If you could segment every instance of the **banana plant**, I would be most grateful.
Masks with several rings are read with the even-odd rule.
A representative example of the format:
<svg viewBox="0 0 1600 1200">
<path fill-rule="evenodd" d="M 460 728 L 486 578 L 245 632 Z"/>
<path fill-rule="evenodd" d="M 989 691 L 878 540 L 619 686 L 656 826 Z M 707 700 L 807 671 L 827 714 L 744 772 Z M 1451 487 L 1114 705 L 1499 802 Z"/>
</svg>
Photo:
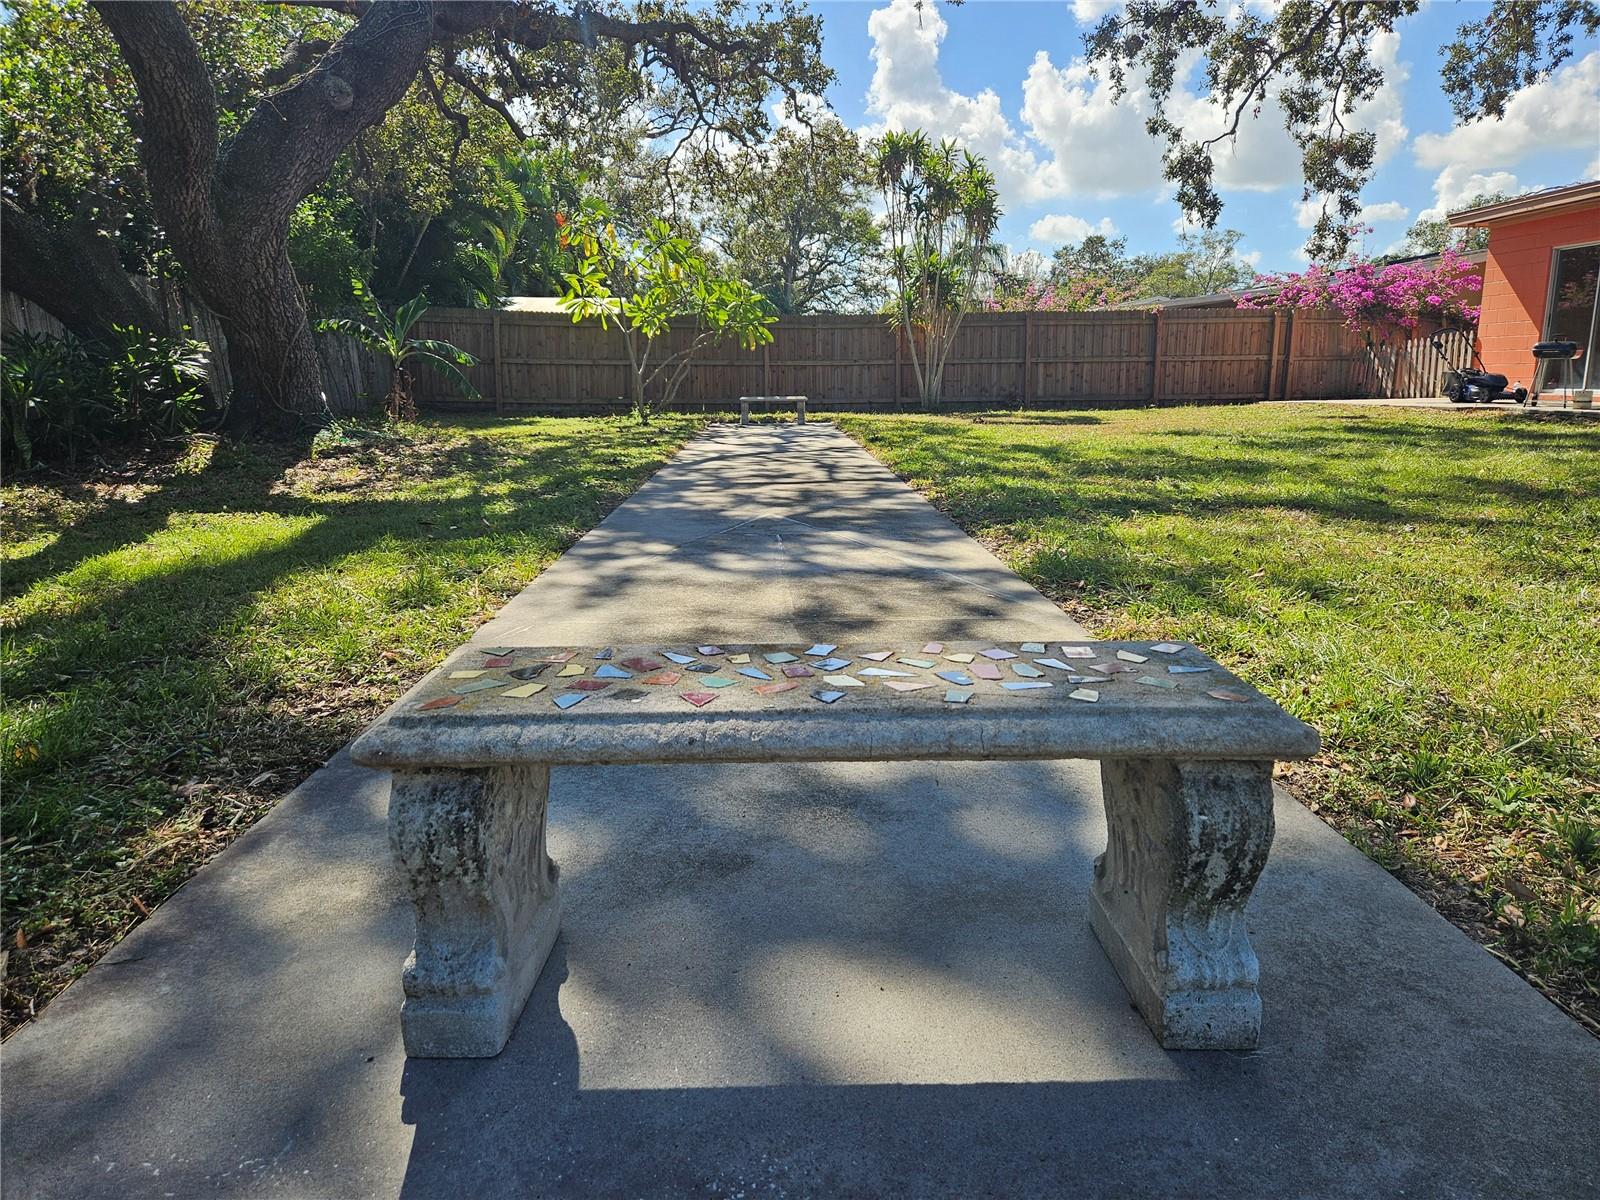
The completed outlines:
<svg viewBox="0 0 1600 1200">
<path fill-rule="evenodd" d="M 364 313 L 359 317 L 332 318 L 319 322 L 318 330 L 346 335 L 389 360 L 392 369 L 390 389 L 384 400 L 385 413 L 392 419 L 413 419 L 418 414 L 412 394 L 412 365 L 424 364 L 457 385 L 468 399 L 476 400 L 482 398 L 460 367 L 476 365 L 477 357 L 446 341 L 411 337 L 411 331 L 430 306 L 426 296 L 421 293 L 388 312 L 360 279 L 352 279 L 353 292 Z"/>
</svg>

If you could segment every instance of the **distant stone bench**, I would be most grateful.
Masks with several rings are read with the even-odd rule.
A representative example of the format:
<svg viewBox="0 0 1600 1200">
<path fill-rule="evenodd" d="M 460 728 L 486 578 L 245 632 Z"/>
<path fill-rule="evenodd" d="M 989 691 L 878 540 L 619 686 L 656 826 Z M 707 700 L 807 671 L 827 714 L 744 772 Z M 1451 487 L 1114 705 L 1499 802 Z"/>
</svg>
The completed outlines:
<svg viewBox="0 0 1600 1200">
<path fill-rule="evenodd" d="M 751 405 L 760 405 L 770 411 L 774 406 L 791 407 L 796 411 L 796 424 L 806 424 L 807 420 L 806 404 L 808 398 L 803 395 L 784 396 L 780 395 L 739 396 L 740 412 L 740 425 L 749 425 Z"/>
<path fill-rule="evenodd" d="M 463 647 L 380 718 L 353 745 L 356 762 L 393 771 L 389 836 L 416 911 L 416 945 L 403 973 L 402 1027 L 407 1054 L 420 1057 L 492 1057 L 504 1046 L 558 933 L 560 910 L 557 866 L 546 855 L 548 777 L 552 766 L 654 763 L 1099 759 L 1109 843 L 1094 865 L 1089 920 L 1136 1005 L 1167 1049 L 1246 1049 L 1256 1045 L 1260 1023 L 1257 960 L 1247 937 L 1244 912 L 1273 836 L 1271 769 L 1275 761 L 1308 758 L 1318 749 L 1318 734 L 1188 646 L 1101 642 L 1074 645 L 1010 642 L 937 645 L 620 647 L 610 649 Z"/>
</svg>

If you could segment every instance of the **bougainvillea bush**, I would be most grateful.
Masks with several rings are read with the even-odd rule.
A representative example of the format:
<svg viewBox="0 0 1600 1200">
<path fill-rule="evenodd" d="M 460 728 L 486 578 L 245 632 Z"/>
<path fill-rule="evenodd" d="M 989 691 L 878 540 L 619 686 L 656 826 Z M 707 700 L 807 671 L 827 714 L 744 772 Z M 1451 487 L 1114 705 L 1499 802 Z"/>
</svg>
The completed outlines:
<svg viewBox="0 0 1600 1200">
<path fill-rule="evenodd" d="M 1414 329 L 1426 320 L 1455 325 L 1475 325 L 1480 308 L 1470 301 L 1480 293 L 1483 280 L 1476 267 L 1463 256 L 1447 248 L 1436 261 L 1388 263 L 1358 261 L 1333 267 L 1315 266 L 1302 273 L 1257 276 L 1256 287 L 1275 289 L 1239 299 L 1240 308 L 1324 308 L 1341 312 L 1349 329 Z"/>
<path fill-rule="evenodd" d="M 994 297 L 981 301 L 981 308 L 990 311 L 1039 311 L 1076 312 L 1107 308 L 1133 298 L 1132 290 L 1108 279 L 1086 276 L 1058 282 L 1028 281 L 997 288 Z"/>
</svg>

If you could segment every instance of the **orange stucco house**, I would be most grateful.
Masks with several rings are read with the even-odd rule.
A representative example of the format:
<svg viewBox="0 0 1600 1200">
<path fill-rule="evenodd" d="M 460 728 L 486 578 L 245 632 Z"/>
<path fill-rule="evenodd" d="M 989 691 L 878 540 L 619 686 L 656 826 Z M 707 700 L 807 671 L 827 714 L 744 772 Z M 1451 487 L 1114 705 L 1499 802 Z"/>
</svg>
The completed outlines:
<svg viewBox="0 0 1600 1200">
<path fill-rule="evenodd" d="M 1600 180 L 1542 190 L 1498 203 L 1447 214 L 1450 227 L 1486 227 L 1489 237 L 1477 345 L 1486 370 L 1531 386 L 1535 366 L 1530 347 L 1542 340 L 1576 341 L 1581 354 L 1572 363 L 1577 388 L 1600 387 L 1600 367 L 1593 362 L 1597 338 L 1597 280 L 1600 276 Z M 1545 386 L 1548 392 L 1560 384 L 1559 373 Z"/>
</svg>

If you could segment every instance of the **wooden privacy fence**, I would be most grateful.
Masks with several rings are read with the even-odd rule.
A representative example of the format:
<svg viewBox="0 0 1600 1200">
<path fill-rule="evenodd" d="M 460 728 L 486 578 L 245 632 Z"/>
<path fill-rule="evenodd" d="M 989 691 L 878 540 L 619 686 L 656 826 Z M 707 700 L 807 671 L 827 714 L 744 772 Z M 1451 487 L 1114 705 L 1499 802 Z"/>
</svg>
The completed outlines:
<svg viewBox="0 0 1600 1200">
<path fill-rule="evenodd" d="M 1220 309 L 1159 312 L 979 313 L 966 317 L 947 363 L 941 402 L 956 405 L 1193 402 L 1437 394 L 1438 358 L 1423 342 L 1369 346 L 1366 335 L 1348 330 L 1334 313 Z M 901 407 L 917 404 L 916 377 L 903 336 L 879 316 L 785 316 L 772 326 L 774 341 L 749 352 L 730 343 L 710 348 L 690 369 L 677 395 L 681 405 L 721 408 L 748 394 L 804 394 L 820 406 Z M 609 409 L 624 405 L 631 392 L 630 371 L 620 335 L 591 321 L 575 325 L 563 314 L 435 308 L 419 324 L 418 335 L 449 340 L 480 359 L 467 373 L 485 401 L 500 411 L 523 409 Z M 459 391 L 438 376 L 419 371 L 416 391 L 419 402 L 439 410 L 469 405 Z M 1463 345 L 1458 338 L 1451 352 L 1460 359 Z"/>
</svg>

